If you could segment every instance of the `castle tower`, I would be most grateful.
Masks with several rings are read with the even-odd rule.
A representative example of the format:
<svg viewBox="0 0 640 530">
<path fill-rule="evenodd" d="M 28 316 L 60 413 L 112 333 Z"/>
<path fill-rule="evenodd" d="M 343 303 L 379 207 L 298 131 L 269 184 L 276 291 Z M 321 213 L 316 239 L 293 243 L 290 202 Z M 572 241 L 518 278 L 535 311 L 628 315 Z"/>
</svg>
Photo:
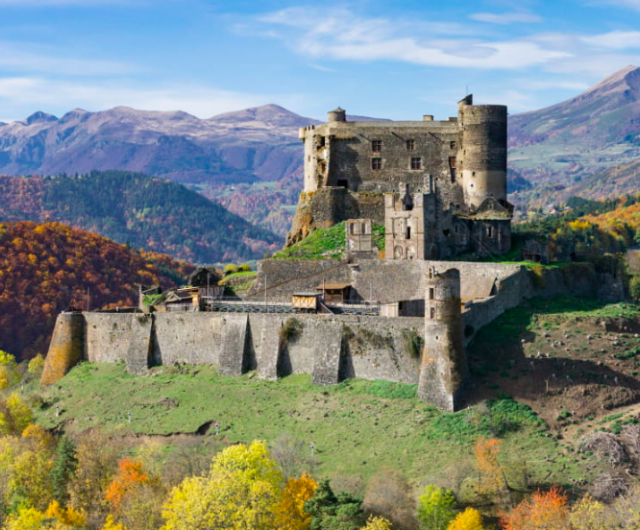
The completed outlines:
<svg viewBox="0 0 640 530">
<path fill-rule="evenodd" d="M 456 269 L 450 269 L 443 273 L 436 272 L 432 266 L 427 272 L 425 314 L 425 345 L 422 357 L 419 380 L 418 395 L 421 399 L 432 404 L 441 410 L 455 412 L 460 406 L 464 385 L 468 376 L 468 368 L 464 344 L 461 305 L 461 293 L 460 272 Z"/>
<path fill-rule="evenodd" d="M 84 358 L 84 338 L 85 324 L 83 314 L 78 312 L 63 312 L 57 318 L 46 359 L 41 381 L 42 386 L 53 384 L 59 380 L 80 361 Z"/>
<path fill-rule="evenodd" d="M 457 159 L 458 171 L 461 176 L 464 194 L 466 203 L 473 208 L 478 208 L 486 198 L 492 197 L 499 201 L 506 201 L 507 197 L 507 107 L 500 105 L 473 105 L 473 99 L 471 95 L 459 102 L 459 122 L 462 128 L 462 142 L 460 146 Z"/>
</svg>

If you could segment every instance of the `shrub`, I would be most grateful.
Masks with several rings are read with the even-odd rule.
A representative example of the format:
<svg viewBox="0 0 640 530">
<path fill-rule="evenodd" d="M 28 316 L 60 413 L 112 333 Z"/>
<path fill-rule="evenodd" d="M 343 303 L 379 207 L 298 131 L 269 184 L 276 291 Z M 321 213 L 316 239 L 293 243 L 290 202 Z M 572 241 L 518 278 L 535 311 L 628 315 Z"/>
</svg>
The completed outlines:
<svg viewBox="0 0 640 530">
<path fill-rule="evenodd" d="M 233 264 L 229 264 L 225 266 L 224 270 L 224 274 L 225 276 L 236 273 L 239 271 L 239 267 L 237 265 Z"/>
<path fill-rule="evenodd" d="M 634 300 L 640 300 L 640 275 L 633 275 L 629 283 L 629 289 L 631 295 Z"/>
<path fill-rule="evenodd" d="M 414 358 L 420 358 L 424 345 L 424 341 L 422 337 L 414 330 L 403 330 L 402 335 L 403 347 L 403 351 L 409 355 Z"/>
<path fill-rule="evenodd" d="M 294 318 L 289 318 L 280 329 L 279 334 L 281 341 L 284 345 L 294 342 L 298 339 L 301 333 L 303 328 L 303 324 L 298 319 Z"/>
<path fill-rule="evenodd" d="M 252 267 L 248 264 L 246 263 L 239 266 L 239 272 L 248 272 L 252 271 Z"/>
</svg>

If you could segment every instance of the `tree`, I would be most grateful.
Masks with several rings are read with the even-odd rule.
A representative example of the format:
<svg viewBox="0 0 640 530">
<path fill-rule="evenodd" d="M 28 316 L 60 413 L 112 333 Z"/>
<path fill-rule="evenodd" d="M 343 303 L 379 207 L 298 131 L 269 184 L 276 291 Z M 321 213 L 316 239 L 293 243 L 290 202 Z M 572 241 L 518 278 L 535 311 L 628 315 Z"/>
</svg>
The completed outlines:
<svg viewBox="0 0 640 530">
<path fill-rule="evenodd" d="M 454 520 L 448 526 L 447 530 L 483 530 L 482 517 L 480 513 L 474 508 L 469 507 L 463 512 L 458 514 Z"/>
<path fill-rule="evenodd" d="M 211 528 L 228 528 L 248 530 L 260 530 L 273 527 L 275 518 L 275 507 L 281 497 L 283 476 L 274 460 L 270 458 L 265 442 L 255 441 L 250 446 L 240 445 L 230 446 L 215 456 L 209 474 L 203 477 L 189 477 L 173 490 L 163 508 L 162 514 L 166 521 L 163 530 L 203 530 Z"/>
<path fill-rule="evenodd" d="M 45 362 L 44 358 L 42 354 L 38 354 L 28 362 L 28 373 L 33 376 L 37 377 L 42 373 L 44 366 Z"/>
<path fill-rule="evenodd" d="M 518 505 L 508 514 L 501 514 L 500 523 L 504 530 L 566 530 L 569 525 L 569 512 L 566 494 L 560 488 L 554 487 L 546 492 L 538 491 Z"/>
<path fill-rule="evenodd" d="M 629 290 L 631 295 L 634 300 L 640 300 L 640 275 L 633 275 L 630 280 L 629 285 Z"/>
<path fill-rule="evenodd" d="M 118 472 L 107 489 L 105 497 L 112 505 L 115 509 L 119 509 L 126 496 L 139 485 L 149 483 L 154 480 L 144 469 L 142 463 L 134 461 L 130 458 L 126 458 L 118 463 Z"/>
<path fill-rule="evenodd" d="M 304 510 L 305 503 L 312 498 L 317 487 L 316 481 L 305 473 L 301 478 L 289 478 L 285 484 L 281 499 L 276 508 L 276 523 L 278 529 L 285 530 L 308 530 L 312 516 Z"/>
<path fill-rule="evenodd" d="M 114 516 L 110 515 L 109 515 L 106 520 L 104 525 L 101 530 L 127 530 L 120 524 L 115 522 Z"/>
<path fill-rule="evenodd" d="M 362 530 L 391 530 L 392 528 L 391 523 L 387 520 L 382 517 L 375 517 L 371 516 L 368 520 L 366 526 L 364 526 Z"/>
<path fill-rule="evenodd" d="M 78 462 L 76 456 L 75 445 L 65 434 L 60 440 L 57 449 L 54 461 L 51 477 L 53 492 L 53 498 L 60 503 L 64 505 L 68 502 L 69 496 L 67 489 L 69 483 L 73 477 L 77 468 Z"/>
<path fill-rule="evenodd" d="M 76 511 L 72 508 L 63 508 L 58 501 L 53 500 L 45 513 L 45 517 L 50 519 L 55 518 L 61 526 L 76 528 L 84 527 L 86 523 L 86 519 L 84 515 Z"/>
<path fill-rule="evenodd" d="M 433 485 L 429 485 L 425 487 L 422 495 L 418 499 L 418 518 L 420 523 L 420 527 L 425 530 L 445 530 L 451 521 L 455 518 L 457 503 L 452 491 L 444 488 L 440 488 Z"/>
<path fill-rule="evenodd" d="M 367 486 L 362 505 L 365 515 L 386 518 L 394 527 L 406 530 L 415 530 L 418 525 L 416 517 L 416 504 L 411 486 L 399 472 L 385 470 L 372 477 Z"/>
<path fill-rule="evenodd" d="M 572 507 L 569 517 L 572 530 L 602 530 L 618 528 L 615 518 L 608 508 L 588 495 L 585 495 L 581 500 Z"/>
<path fill-rule="evenodd" d="M 476 462 L 480 476 L 480 481 L 478 486 L 478 490 L 480 494 L 490 497 L 503 497 L 508 491 L 504 470 L 498 460 L 498 456 L 500 452 L 500 448 L 503 442 L 496 439 L 479 438 L 477 442 L 474 451 Z"/>
<path fill-rule="evenodd" d="M 304 506 L 304 510 L 312 515 L 309 530 L 356 530 L 366 523 L 361 505 L 361 500 L 344 492 L 335 495 L 331 488 L 328 480 L 324 480 L 319 483 L 314 495 Z"/>
</svg>

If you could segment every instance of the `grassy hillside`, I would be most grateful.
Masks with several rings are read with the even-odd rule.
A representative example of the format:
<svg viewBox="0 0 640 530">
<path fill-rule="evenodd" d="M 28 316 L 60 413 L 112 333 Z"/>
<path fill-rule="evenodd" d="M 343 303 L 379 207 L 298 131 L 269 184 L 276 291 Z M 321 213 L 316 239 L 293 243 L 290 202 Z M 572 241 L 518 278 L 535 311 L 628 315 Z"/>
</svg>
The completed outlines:
<svg viewBox="0 0 640 530">
<path fill-rule="evenodd" d="M 272 252 L 281 246 L 283 240 L 271 232 L 253 225 L 214 202 L 176 183 L 136 173 L 120 171 L 92 172 L 86 175 L 39 178 L 0 177 L 0 221 L 45 220 L 61 222 L 96 233 L 118 242 L 157 252 L 167 253 L 189 262 L 208 263 L 239 261 L 263 257 L 266 252 Z"/>
<path fill-rule="evenodd" d="M 92 309 L 98 309 L 107 306 L 126 306 L 137 305 L 137 284 L 150 285 L 159 283 L 168 287 L 182 282 L 193 269 L 190 265 L 176 261 L 164 255 L 137 251 L 94 234 L 56 223 L 19 222 L 0 224 L 0 348 L 23 358 L 31 357 L 37 353 L 46 353 L 49 339 L 57 314 L 72 304 L 85 308 L 89 296 Z"/>
<path fill-rule="evenodd" d="M 340 259 L 345 251 L 346 245 L 345 222 L 341 222 L 329 228 L 316 230 L 307 237 L 294 245 L 278 252 L 272 256 L 276 259 Z M 384 226 L 375 224 L 374 223 L 373 228 L 374 243 L 380 251 L 385 249 Z"/>
<path fill-rule="evenodd" d="M 129 376 L 122 365 L 86 364 L 78 366 L 58 384 L 44 391 L 45 408 L 39 413 L 38 421 L 48 428 L 63 427 L 77 432 L 96 427 L 122 435 L 194 433 L 216 419 L 222 424 L 221 437 L 228 443 L 265 439 L 272 443 L 285 433 L 299 439 L 306 444 L 315 443 L 318 450 L 318 475 L 342 482 L 364 482 L 379 470 L 396 469 L 416 482 L 455 474 L 455 469 L 472 459 L 473 447 L 478 437 L 500 435 L 504 441 L 505 464 L 513 465 L 513 475 L 517 475 L 515 459 L 526 461 L 535 483 L 565 483 L 585 476 L 580 462 L 565 454 L 543 423 L 528 408 L 508 399 L 501 399 L 454 414 L 444 414 L 416 399 L 416 386 L 382 382 L 350 381 L 331 387 L 312 386 L 309 376 L 291 376 L 276 382 L 266 382 L 247 376 L 236 378 L 219 376 L 212 367 L 155 368 L 149 378 Z M 54 404 L 60 404 L 62 414 L 56 418 Z M 127 416 L 130 409 L 133 422 L 128 423 Z"/>
</svg>

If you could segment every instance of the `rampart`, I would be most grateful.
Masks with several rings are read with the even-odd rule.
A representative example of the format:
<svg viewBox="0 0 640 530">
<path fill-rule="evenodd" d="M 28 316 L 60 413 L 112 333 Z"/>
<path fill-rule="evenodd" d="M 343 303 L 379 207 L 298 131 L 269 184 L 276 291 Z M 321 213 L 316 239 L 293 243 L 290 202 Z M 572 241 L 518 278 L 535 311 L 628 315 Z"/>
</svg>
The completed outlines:
<svg viewBox="0 0 640 530">
<path fill-rule="evenodd" d="M 424 336 L 424 323 L 422 318 L 391 318 L 358 316 L 249 314 L 197 313 L 89 313 L 73 314 L 81 324 L 82 340 L 77 346 L 80 354 L 73 362 L 83 359 L 92 362 L 125 362 L 131 372 L 142 373 L 154 366 L 177 364 L 206 364 L 218 366 L 221 373 L 239 375 L 250 370 L 256 370 L 261 378 L 272 379 L 292 374 L 309 373 L 317 383 L 330 384 L 352 377 L 418 384 L 419 354 L 412 345 L 412 338 Z M 52 363 L 57 353 L 51 349 L 47 362 Z M 58 319 L 65 322 L 71 314 L 63 313 Z"/>
</svg>

